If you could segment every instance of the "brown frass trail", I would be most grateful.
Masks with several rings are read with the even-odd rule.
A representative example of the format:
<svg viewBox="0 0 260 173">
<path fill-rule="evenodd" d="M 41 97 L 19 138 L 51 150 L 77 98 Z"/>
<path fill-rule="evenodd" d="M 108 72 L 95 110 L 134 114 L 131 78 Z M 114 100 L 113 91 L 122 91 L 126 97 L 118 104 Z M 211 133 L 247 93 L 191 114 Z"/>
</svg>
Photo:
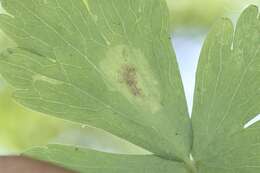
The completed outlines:
<svg viewBox="0 0 260 173">
<path fill-rule="evenodd" d="M 137 72 L 137 68 L 132 65 L 127 64 L 123 64 L 121 70 L 119 72 L 119 81 L 126 84 L 130 91 L 134 96 L 142 96 L 142 92 L 140 88 L 138 87 Z"/>
</svg>

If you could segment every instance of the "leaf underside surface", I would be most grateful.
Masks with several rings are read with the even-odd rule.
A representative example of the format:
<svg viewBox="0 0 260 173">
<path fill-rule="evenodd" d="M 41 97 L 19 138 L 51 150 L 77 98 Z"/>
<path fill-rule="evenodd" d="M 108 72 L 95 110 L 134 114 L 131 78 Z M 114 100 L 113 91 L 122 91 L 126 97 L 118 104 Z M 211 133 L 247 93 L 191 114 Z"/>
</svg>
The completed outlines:
<svg viewBox="0 0 260 173">
<path fill-rule="evenodd" d="M 103 129 L 145 149 L 165 159 L 179 161 L 188 159 L 191 147 L 191 126 L 181 80 L 174 52 L 171 45 L 167 4 L 164 0 L 74 0 L 1 0 L 2 5 L 7 13 L 0 16 L 0 27 L 8 36 L 16 42 L 18 46 L 7 50 L 1 55 L 0 64 L 0 72 L 7 81 L 13 85 L 16 90 L 13 95 L 16 101 L 31 109 L 61 118 Z"/>
<path fill-rule="evenodd" d="M 170 39 L 168 9 L 164 0 L 0 0 L 7 13 L 0 16 L 0 28 L 18 45 L 3 52 L 0 57 L 0 73 L 15 88 L 14 97 L 17 102 L 36 111 L 68 120 L 96 127 L 120 137 L 153 153 L 149 155 L 123 155 L 105 153 L 72 146 L 52 145 L 45 147 L 33 148 L 27 151 L 25 155 L 55 163 L 69 169 L 84 173 L 115 173 L 119 172 L 154 173 L 164 172 L 185 173 L 189 172 L 210 173 L 255 173 L 260 171 L 259 142 L 258 123 L 244 129 L 245 124 L 259 113 L 260 95 L 259 91 L 260 77 L 260 32 L 260 26 L 257 7 L 251 6 L 244 11 L 239 20 L 235 32 L 230 19 L 222 19 L 213 27 L 204 43 L 197 72 L 194 103 L 191 122 L 188 115 L 187 106 L 175 54 L 172 48 Z M 191 152 L 195 163 L 188 158 Z M 192 133 L 191 123 L 193 128 L 193 138 Z"/>
<path fill-rule="evenodd" d="M 246 123 L 260 113 L 260 26 L 259 13 L 256 6 L 250 6 L 243 12 L 238 21 L 235 29 L 229 19 L 223 19 L 216 23 L 209 34 L 204 44 L 201 54 L 197 72 L 194 104 L 192 116 L 192 123 L 194 134 L 194 140 L 192 153 L 197 163 L 200 173 L 256 173 L 260 171 L 260 127 L 258 122 L 244 129 Z"/>
<path fill-rule="evenodd" d="M 153 155 L 123 155 L 104 153 L 92 150 L 87 149 L 68 146 L 54 145 L 48 145 L 50 146 L 39 148 L 34 148 L 25 153 L 26 155 L 37 159 L 46 160 L 69 169 L 79 171 L 77 172 L 95 173 L 99 173 L 103 172 L 110 173 L 170 173 L 174 172 L 179 173 L 187 173 L 183 163 L 169 161 Z"/>
</svg>

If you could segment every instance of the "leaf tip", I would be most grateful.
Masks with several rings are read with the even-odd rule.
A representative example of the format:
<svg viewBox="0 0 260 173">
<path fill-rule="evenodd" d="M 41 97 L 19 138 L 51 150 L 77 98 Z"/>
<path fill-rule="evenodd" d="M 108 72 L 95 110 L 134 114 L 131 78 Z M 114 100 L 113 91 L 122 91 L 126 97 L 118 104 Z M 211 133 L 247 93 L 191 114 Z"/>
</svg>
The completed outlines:
<svg viewBox="0 0 260 173">
<path fill-rule="evenodd" d="M 250 4 L 252 5 L 250 5 L 246 7 L 241 15 L 241 16 L 245 16 L 249 15 L 250 17 L 254 16 L 252 17 L 259 18 L 259 7 L 256 5 Z"/>
<path fill-rule="evenodd" d="M 251 4 L 247 6 L 246 9 L 253 10 L 259 11 L 258 10 L 258 6 L 254 4 Z"/>
</svg>

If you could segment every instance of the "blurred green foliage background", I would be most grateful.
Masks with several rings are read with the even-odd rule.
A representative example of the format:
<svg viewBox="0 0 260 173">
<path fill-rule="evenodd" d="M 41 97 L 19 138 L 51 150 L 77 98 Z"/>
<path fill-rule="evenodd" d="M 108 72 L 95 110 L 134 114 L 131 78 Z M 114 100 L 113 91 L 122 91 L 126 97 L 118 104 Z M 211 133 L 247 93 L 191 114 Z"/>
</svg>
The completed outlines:
<svg viewBox="0 0 260 173">
<path fill-rule="evenodd" d="M 173 30 L 179 27 L 190 27 L 192 28 L 197 27 L 202 28 L 200 27 L 206 28 L 213 24 L 216 20 L 223 16 L 228 16 L 233 18 L 236 17 L 241 13 L 242 9 L 251 4 L 260 5 L 260 0 L 166 0 L 168 4 L 170 10 L 171 16 L 171 25 Z"/>
<path fill-rule="evenodd" d="M 12 100 L 12 89 L 0 76 L 0 154 L 18 153 L 29 147 L 36 145 L 43 145 L 49 143 L 63 143 L 87 146 L 101 150 L 114 152 L 129 153 L 146 152 L 116 137 L 97 129 L 67 122 L 31 111 L 19 105 Z M 199 34 L 207 32 L 209 28 L 216 20 L 222 16 L 228 16 L 234 19 L 238 16 L 244 7 L 250 4 L 260 5 L 260 0 L 166 0 L 169 6 L 171 17 L 171 25 L 173 33 L 177 30 L 184 30 L 188 36 L 194 30 L 200 30 Z M 15 44 L 0 31 L 0 52 L 7 48 L 12 46 Z M 1 8 L 0 11 L 4 11 Z"/>
</svg>

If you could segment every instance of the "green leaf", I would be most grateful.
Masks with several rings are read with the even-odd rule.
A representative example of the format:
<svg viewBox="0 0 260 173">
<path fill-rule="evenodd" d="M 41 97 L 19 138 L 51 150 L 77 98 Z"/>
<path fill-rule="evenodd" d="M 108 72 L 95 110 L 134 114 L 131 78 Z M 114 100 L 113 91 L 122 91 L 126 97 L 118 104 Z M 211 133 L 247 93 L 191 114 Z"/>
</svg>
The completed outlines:
<svg viewBox="0 0 260 173">
<path fill-rule="evenodd" d="M 165 160 L 153 155 L 124 155 L 105 153 L 87 149 L 74 147 L 70 146 L 56 145 L 49 145 L 46 147 L 38 148 L 34 148 L 24 153 L 28 156 L 42 160 L 49 161 L 65 168 L 74 170 L 81 173 L 98 173 L 102 172 L 111 173 L 147 173 L 145 172 L 153 173 L 157 173 L 161 172 L 166 173 L 172 173 L 174 170 L 174 173 L 187 173 L 183 163 Z"/>
<path fill-rule="evenodd" d="M 192 115 L 192 120 L 194 132 L 194 136 L 193 155 L 196 161 L 200 173 L 246 173 L 255 173 L 260 171 L 260 139 L 259 122 L 247 128 L 243 128 L 246 123 L 260 113 L 260 89 L 259 91 L 260 81 L 260 23 L 258 9 L 254 6 L 250 6 L 243 13 L 239 19 L 235 33 L 231 21 L 227 19 L 223 19 L 216 24 L 208 36 L 205 43 L 201 55 L 197 75 L 193 114 Z"/>
<path fill-rule="evenodd" d="M 13 96 L 18 102 L 34 110 L 69 120 L 103 129 L 146 149 L 164 158 L 182 160 L 188 159 L 191 145 L 191 127 L 182 85 L 176 60 L 169 37 L 168 9 L 164 0 L 40 0 L 1 0 L 2 4 L 8 15 L 0 15 L 0 28 L 17 43 L 18 47 L 7 50 L 1 57 L 0 64 L 0 71 L 7 81 L 17 89 Z"/>
</svg>

